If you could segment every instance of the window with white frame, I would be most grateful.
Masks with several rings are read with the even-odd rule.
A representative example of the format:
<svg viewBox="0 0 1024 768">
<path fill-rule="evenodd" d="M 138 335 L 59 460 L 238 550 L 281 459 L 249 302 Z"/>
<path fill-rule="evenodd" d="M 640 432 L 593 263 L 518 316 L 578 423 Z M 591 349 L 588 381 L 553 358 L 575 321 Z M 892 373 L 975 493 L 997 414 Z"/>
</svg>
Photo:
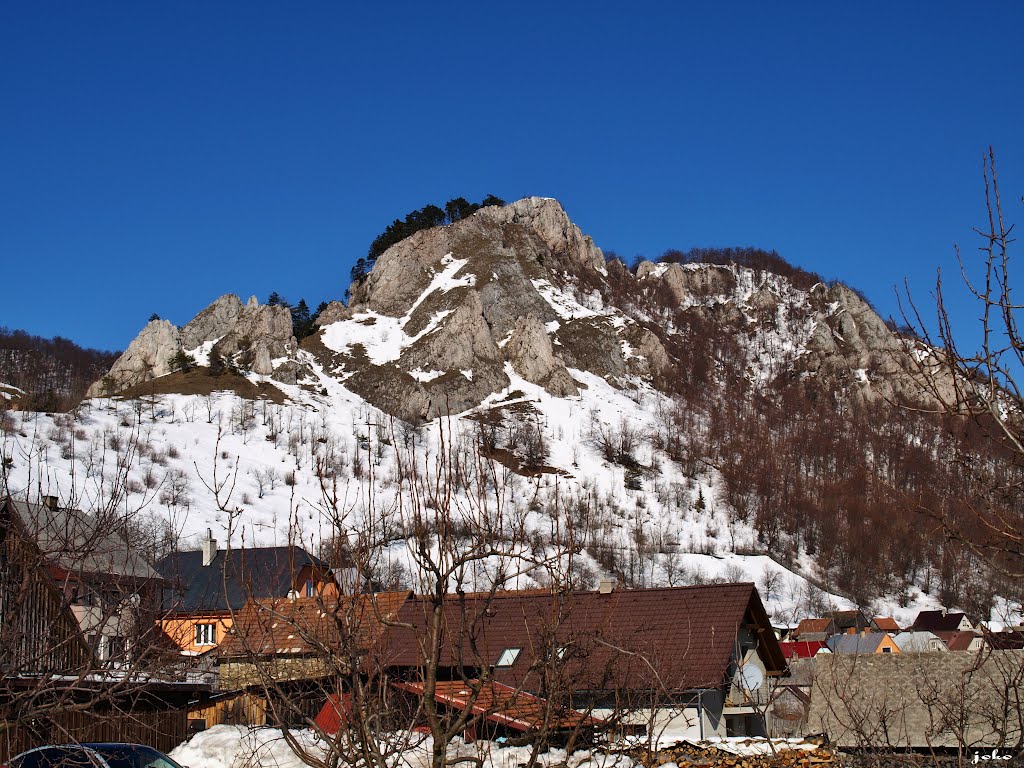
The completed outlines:
<svg viewBox="0 0 1024 768">
<path fill-rule="evenodd" d="M 521 648 L 505 648 L 502 652 L 495 664 L 496 667 L 512 667 L 522 650 Z"/>
<path fill-rule="evenodd" d="M 216 644 L 216 623 L 197 623 L 195 626 L 195 645 L 199 646 L 212 645 Z"/>
</svg>

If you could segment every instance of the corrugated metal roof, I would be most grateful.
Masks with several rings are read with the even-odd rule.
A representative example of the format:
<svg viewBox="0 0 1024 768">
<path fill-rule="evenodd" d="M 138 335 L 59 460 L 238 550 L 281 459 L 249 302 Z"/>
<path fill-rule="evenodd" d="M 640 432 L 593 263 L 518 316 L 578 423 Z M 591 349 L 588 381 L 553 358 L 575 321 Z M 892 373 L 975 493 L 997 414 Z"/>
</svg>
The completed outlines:
<svg viewBox="0 0 1024 768">
<path fill-rule="evenodd" d="M 834 653 L 853 654 L 873 654 L 887 635 L 882 632 L 868 632 L 866 633 L 833 635 L 826 642 L 827 647 Z"/>
<path fill-rule="evenodd" d="M 809 658 L 813 657 L 824 647 L 826 647 L 826 643 L 822 641 L 792 641 L 788 642 L 780 642 L 779 644 L 783 654 L 787 659 L 798 658 Z"/>
<path fill-rule="evenodd" d="M 70 574 L 84 574 L 109 578 L 126 577 L 136 580 L 149 580 L 160 579 L 159 575 L 147 562 L 138 547 L 133 547 L 119 531 L 120 520 L 113 514 L 96 516 L 74 509 L 56 508 L 8 498 L 6 507 L 12 515 L 16 515 L 26 536 L 30 537 L 44 558 L 52 565 Z"/>
</svg>

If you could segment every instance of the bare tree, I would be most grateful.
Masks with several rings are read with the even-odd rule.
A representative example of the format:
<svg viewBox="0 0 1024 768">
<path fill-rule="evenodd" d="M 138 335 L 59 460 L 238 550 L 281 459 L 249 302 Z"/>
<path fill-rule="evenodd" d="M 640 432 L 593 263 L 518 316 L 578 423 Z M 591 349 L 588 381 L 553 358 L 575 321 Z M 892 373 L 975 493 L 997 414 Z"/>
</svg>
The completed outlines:
<svg viewBox="0 0 1024 768">
<path fill-rule="evenodd" d="M 918 363 L 916 373 L 937 411 L 955 421 L 968 421 L 976 426 L 982 439 L 974 446 L 978 451 L 962 458 L 964 472 L 973 480 L 975 493 L 967 508 L 927 508 L 949 538 L 963 543 L 995 570 L 1013 579 L 1024 579 L 1024 499 L 1018 491 L 1024 476 L 1024 395 L 1020 379 L 1024 366 L 1024 339 L 1019 324 L 1019 313 L 1024 307 L 1014 295 L 1011 252 L 1013 226 L 1005 221 L 993 150 L 989 148 L 982 165 L 987 218 L 984 226 L 973 229 L 981 239 L 978 259 L 966 256 L 955 247 L 962 282 L 980 314 L 980 327 L 956 327 L 940 270 L 935 287 L 935 332 L 930 330 L 908 289 L 902 317 L 924 344 L 923 348 L 911 334 L 906 337 L 907 350 Z"/>
</svg>

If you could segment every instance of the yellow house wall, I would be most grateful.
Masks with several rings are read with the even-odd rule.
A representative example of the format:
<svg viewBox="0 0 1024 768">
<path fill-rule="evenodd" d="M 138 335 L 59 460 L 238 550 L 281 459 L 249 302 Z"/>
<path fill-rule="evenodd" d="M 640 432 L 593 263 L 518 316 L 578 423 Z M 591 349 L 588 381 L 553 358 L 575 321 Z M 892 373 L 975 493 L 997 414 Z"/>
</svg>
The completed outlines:
<svg viewBox="0 0 1024 768">
<path fill-rule="evenodd" d="M 876 650 L 876 653 L 884 653 L 883 648 L 887 648 L 892 649 L 887 653 L 899 654 L 900 650 L 891 636 L 887 635 L 882 640 Z"/>
<path fill-rule="evenodd" d="M 163 630 L 178 646 L 184 652 L 203 653 L 219 645 L 225 638 L 233 623 L 231 616 L 227 615 L 214 614 L 205 616 L 193 615 L 163 619 L 160 623 Z M 211 645 L 196 645 L 195 640 L 195 625 L 205 623 L 216 623 L 215 636 L 215 643 Z"/>
</svg>

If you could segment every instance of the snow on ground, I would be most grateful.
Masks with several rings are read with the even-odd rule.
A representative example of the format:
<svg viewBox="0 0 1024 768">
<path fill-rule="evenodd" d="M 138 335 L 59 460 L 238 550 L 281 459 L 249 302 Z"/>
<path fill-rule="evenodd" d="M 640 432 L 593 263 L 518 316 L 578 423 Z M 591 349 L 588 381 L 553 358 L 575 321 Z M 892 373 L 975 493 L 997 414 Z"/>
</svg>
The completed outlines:
<svg viewBox="0 0 1024 768">
<path fill-rule="evenodd" d="M 188 768 L 304 768 L 306 765 L 287 743 L 281 730 L 273 728 L 219 725 L 199 733 L 169 753 L 174 760 Z M 744 737 L 715 738 L 699 741 L 663 737 L 655 747 L 665 748 L 681 743 L 704 748 L 713 748 L 739 756 L 765 755 L 773 751 L 813 751 L 819 745 L 800 739 L 773 739 L 770 746 L 767 740 Z M 528 761 L 531 751 L 529 747 L 509 747 L 495 742 L 482 740 L 468 743 L 456 738 L 449 746 L 449 758 L 472 757 L 481 759 L 483 768 L 517 768 Z M 579 750 L 570 755 L 561 749 L 550 749 L 539 756 L 538 764 L 544 768 L 559 766 L 567 768 L 633 768 L 638 764 L 628 756 L 598 749 Z M 403 734 L 394 738 L 405 746 L 391 762 L 397 768 L 429 768 L 432 740 L 428 737 Z M 296 729 L 289 732 L 307 755 L 318 759 L 324 757 L 327 747 L 311 730 Z"/>
</svg>

